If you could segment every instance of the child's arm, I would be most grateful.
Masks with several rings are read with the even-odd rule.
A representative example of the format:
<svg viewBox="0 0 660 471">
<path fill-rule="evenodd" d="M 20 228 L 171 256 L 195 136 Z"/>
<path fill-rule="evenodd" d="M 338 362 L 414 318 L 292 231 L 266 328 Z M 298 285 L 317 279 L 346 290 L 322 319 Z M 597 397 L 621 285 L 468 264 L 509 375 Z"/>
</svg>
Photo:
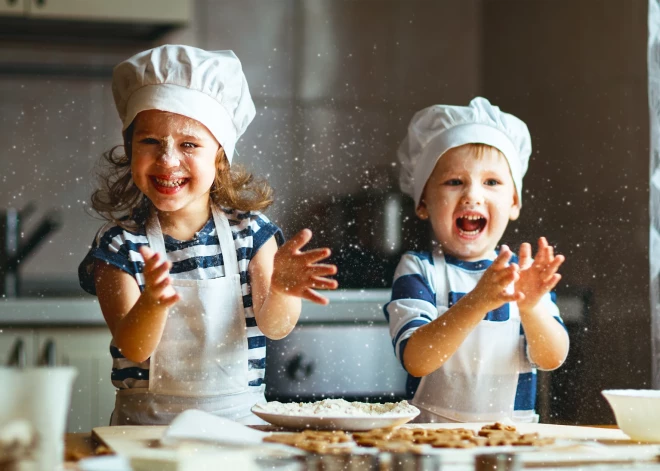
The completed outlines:
<svg viewBox="0 0 660 471">
<path fill-rule="evenodd" d="M 440 317 L 416 330 L 409 339 L 404 352 L 404 364 L 406 369 L 411 375 L 419 377 L 427 375 L 441 367 L 445 361 L 451 357 L 470 333 L 484 318 L 487 313 L 509 302 L 516 301 L 521 297 L 519 293 L 507 293 L 506 288 L 518 279 L 518 265 L 507 263 L 513 254 L 508 247 L 503 245 L 498 256 L 484 274 L 475 288 L 460 299 Z"/>
<path fill-rule="evenodd" d="M 123 356 L 132 361 L 141 363 L 152 355 L 160 341 L 165 324 L 168 309 L 179 300 L 179 295 L 174 292 L 169 276 L 170 262 L 161 260 L 160 256 L 147 247 L 141 247 L 140 251 L 145 261 L 143 274 L 145 278 L 145 288 L 141 294 L 134 277 L 123 271 L 99 260 L 95 264 L 95 282 L 96 290 L 102 312 L 116 344 Z"/>
<path fill-rule="evenodd" d="M 537 257 L 532 261 L 531 245 L 527 243 L 521 245 L 519 260 L 520 266 L 520 277 L 515 286 L 516 291 L 523 294 L 524 298 L 518 302 L 521 319 L 529 347 L 530 360 L 543 370 L 551 370 L 559 367 L 564 361 L 568 353 L 569 345 L 568 334 L 562 325 L 555 319 L 541 300 L 543 296 L 554 288 L 562 277 L 556 272 L 565 259 L 562 255 L 554 256 L 553 248 L 548 244 L 546 238 L 539 238 Z"/>
<path fill-rule="evenodd" d="M 257 324 L 266 337 L 273 339 L 281 339 L 290 333 L 296 325 L 301 311 L 301 297 L 320 304 L 327 304 L 328 300 L 316 292 L 315 289 L 336 289 L 337 281 L 325 277 L 335 274 L 337 270 L 335 265 L 316 263 L 330 256 L 330 250 L 326 248 L 317 249 L 301 252 L 300 249 L 308 243 L 312 235 L 308 229 L 304 229 L 284 244 L 278 249 L 274 237 L 268 240 L 259 250 L 250 263 L 249 268 L 251 282 L 253 307 Z"/>
</svg>

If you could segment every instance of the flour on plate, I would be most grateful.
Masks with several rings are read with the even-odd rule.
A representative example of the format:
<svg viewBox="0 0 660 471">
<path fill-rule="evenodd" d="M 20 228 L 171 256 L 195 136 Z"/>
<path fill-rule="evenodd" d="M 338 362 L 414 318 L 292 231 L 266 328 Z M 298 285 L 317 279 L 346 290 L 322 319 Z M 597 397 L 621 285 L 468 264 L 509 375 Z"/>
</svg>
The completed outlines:
<svg viewBox="0 0 660 471">
<path fill-rule="evenodd" d="M 419 410 L 404 400 L 396 403 L 373 403 L 351 402 L 341 399 L 326 399 L 320 401 L 309 403 L 283 403 L 276 401 L 266 403 L 255 406 L 260 412 L 282 415 L 297 416 L 321 416 L 344 417 L 401 415 L 414 414 Z"/>
</svg>

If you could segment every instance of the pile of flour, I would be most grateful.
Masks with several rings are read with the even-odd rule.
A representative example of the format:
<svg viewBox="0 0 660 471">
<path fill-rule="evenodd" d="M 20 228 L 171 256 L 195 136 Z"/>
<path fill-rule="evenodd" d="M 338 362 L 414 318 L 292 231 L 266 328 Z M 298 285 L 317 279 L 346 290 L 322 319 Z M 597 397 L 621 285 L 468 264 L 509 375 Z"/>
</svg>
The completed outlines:
<svg viewBox="0 0 660 471">
<path fill-rule="evenodd" d="M 344 417 L 374 416 L 414 414 L 419 411 L 406 401 L 402 401 L 395 403 L 373 403 L 351 402 L 341 399 L 326 399 L 321 401 L 309 403 L 283 403 L 276 401 L 266 403 L 254 407 L 262 412 L 281 415 L 298 416 L 321 416 Z"/>
</svg>

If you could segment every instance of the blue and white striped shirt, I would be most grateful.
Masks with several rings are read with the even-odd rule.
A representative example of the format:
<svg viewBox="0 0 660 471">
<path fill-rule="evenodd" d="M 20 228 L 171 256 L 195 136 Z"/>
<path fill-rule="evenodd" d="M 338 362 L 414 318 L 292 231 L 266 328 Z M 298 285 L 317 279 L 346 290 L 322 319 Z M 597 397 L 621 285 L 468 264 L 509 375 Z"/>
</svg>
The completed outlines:
<svg viewBox="0 0 660 471">
<path fill-rule="evenodd" d="M 225 209 L 232 233 L 236 249 L 247 329 L 248 353 L 248 385 L 250 391 L 259 392 L 265 390 L 266 339 L 258 327 L 254 316 L 248 265 L 257 252 L 273 235 L 279 244 L 284 242 L 281 230 L 260 212 L 245 212 Z M 143 260 L 138 248 L 148 244 L 145 227 L 133 232 L 109 222 L 100 229 L 89 252 L 79 267 L 79 278 L 82 288 L 92 294 L 96 294 L 93 277 L 94 259 L 102 260 L 132 275 L 136 280 L 141 291 L 144 289 Z M 191 240 L 181 241 L 164 234 L 165 248 L 168 260 L 172 262 L 170 274 L 173 279 L 212 279 L 225 276 L 221 252 L 213 217 Z M 123 356 L 113 341 L 110 346 L 113 365 L 111 378 L 114 386 L 120 389 L 149 387 L 149 359 L 141 363 L 132 362 Z"/>
<path fill-rule="evenodd" d="M 473 262 L 466 262 L 446 254 L 444 256 L 448 277 L 451 281 L 447 299 L 436 301 L 436 286 L 443 286 L 448 280 L 438 280 L 431 252 L 408 252 L 401 257 L 394 278 L 391 301 L 384 306 L 384 313 L 389 323 L 392 342 L 396 356 L 403 365 L 404 352 L 407 342 L 416 329 L 437 319 L 464 295 L 473 289 L 487 268 L 492 264 L 492 260 L 484 260 Z M 514 405 L 514 411 L 523 414 L 533 412 L 535 407 L 537 376 L 536 367 L 529 358 L 529 352 L 526 347 L 527 355 L 521 366 Z M 509 304 L 505 305 L 486 314 L 485 321 L 504 321 L 509 319 Z M 558 322 L 563 325 L 553 292 L 545 295 L 541 302 L 545 304 Z M 421 379 L 409 375 L 407 385 L 408 396 L 412 399 Z M 525 335 L 521 325 L 520 332 L 521 340 L 526 343 Z M 517 263 L 517 257 L 513 255 L 511 262 Z"/>
</svg>

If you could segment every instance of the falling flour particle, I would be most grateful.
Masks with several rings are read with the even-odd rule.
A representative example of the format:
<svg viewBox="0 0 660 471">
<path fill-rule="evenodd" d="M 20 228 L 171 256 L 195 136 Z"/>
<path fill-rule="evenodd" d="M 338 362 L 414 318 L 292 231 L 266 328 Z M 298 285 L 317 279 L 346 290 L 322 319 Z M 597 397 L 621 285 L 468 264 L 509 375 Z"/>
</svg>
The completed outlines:
<svg viewBox="0 0 660 471">
<path fill-rule="evenodd" d="M 309 403 L 283 403 L 276 401 L 266 403 L 255 406 L 255 410 L 266 413 L 295 416 L 328 416 L 337 417 L 344 416 L 348 417 L 367 416 L 378 416 L 412 414 L 418 412 L 417 408 L 411 405 L 406 400 L 395 403 L 373 403 L 351 402 L 341 399 L 326 399 L 321 401 Z"/>
</svg>

